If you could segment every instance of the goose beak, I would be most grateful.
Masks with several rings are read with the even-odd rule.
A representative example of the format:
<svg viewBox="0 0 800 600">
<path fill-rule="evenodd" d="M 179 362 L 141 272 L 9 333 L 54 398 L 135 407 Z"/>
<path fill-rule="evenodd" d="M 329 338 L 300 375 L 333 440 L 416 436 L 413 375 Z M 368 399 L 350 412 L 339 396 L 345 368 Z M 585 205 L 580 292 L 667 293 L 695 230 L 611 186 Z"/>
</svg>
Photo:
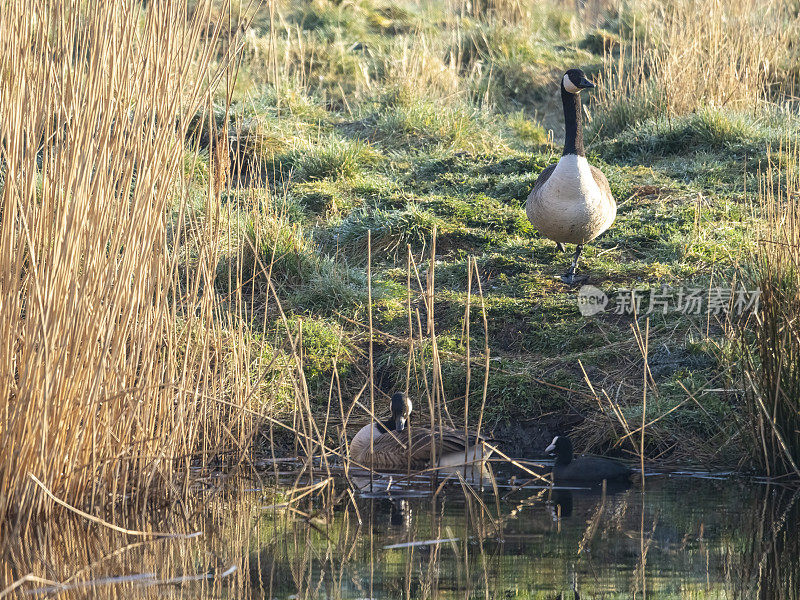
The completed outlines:
<svg viewBox="0 0 800 600">
<path fill-rule="evenodd" d="M 555 445 L 556 444 L 552 443 L 543 451 L 547 454 L 552 454 L 555 450 Z"/>
<path fill-rule="evenodd" d="M 594 88 L 595 86 L 592 82 L 587 79 L 588 78 L 583 77 L 580 82 L 578 86 L 579 88 L 583 89 L 587 89 Z"/>
<path fill-rule="evenodd" d="M 395 419 L 396 431 L 400 432 L 404 430 L 406 421 L 405 417 L 401 416 L 397 416 Z"/>
</svg>

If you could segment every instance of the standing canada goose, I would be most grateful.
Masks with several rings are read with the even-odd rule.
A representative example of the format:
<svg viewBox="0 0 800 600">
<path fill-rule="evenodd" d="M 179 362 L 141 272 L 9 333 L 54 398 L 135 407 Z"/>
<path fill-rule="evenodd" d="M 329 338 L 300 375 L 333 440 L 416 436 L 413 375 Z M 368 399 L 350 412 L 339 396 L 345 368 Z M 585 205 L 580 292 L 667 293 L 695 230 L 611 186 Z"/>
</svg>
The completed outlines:
<svg viewBox="0 0 800 600">
<path fill-rule="evenodd" d="M 410 467 L 415 470 L 420 470 L 430 466 L 431 446 L 434 446 L 437 466 L 447 471 L 463 469 L 465 464 L 471 465 L 466 472 L 478 474 L 482 472 L 484 463 L 493 450 L 484 446 L 488 439 L 473 432 L 465 437 L 465 432 L 446 427 L 432 431 L 424 427 L 410 427 L 410 451 L 405 450 L 409 447 L 409 432 L 405 427 L 412 410 L 412 404 L 405 393 L 396 392 L 390 400 L 391 417 L 383 422 L 371 423 L 360 429 L 353 438 L 350 444 L 350 456 L 356 462 L 365 467 L 384 470 L 404 470 L 408 467 L 410 458 Z M 370 455 L 370 438 L 371 434 L 373 451 Z"/>
<path fill-rule="evenodd" d="M 594 239 L 608 229 L 614 222 L 617 208 L 607 180 L 601 171 L 588 163 L 584 151 L 580 91 L 594 86 L 580 69 L 571 69 L 563 76 L 560 87 L 565 121 L 565 142 L 563 154 L 559 161 L 546 167 L 537 179 L 526 203 L 526 213 L 530 221 L 540 234 L 556 242 L 559 249 L 563 251 L 565 243 L 577 244 L 571 267 L 559 278 L 570 286 L 576 282 L 575 271 L 584 244 Z"/>
<path fill-rule="evenodd" d="M 603 480 L 612 481 L 618 481 L 627 480 L 631 474 L 631 470 L 621 463 L 613 460 L 599 457 L 583 457 L 573 458 L 573 447 L 570 439 L 566 436 L 556 436 L 546 449 L 544 453 L 555 454 L 555 462 L 552 472 L 554 482 L 565 481 L 582 481 L 586 482 L 593 481 L 599 482 Z"/>
</svg>

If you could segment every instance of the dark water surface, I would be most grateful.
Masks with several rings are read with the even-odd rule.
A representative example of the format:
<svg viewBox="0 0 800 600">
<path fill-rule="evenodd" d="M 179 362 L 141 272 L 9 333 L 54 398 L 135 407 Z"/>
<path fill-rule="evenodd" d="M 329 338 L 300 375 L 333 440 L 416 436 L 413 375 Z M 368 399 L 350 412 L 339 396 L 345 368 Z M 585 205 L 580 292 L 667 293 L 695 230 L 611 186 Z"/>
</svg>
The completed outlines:
<svg viewBox="0 0 800 600">
<path fill-rule="evenodd" d="M 85 597 L 343 598 L 729 598 L 800 599 L 800 502 L 794 489 L 734 478 L 664 475 L 647 478 L 644 493 L 639 484 L 623 490 L 519 488 L 501 484 L 497 497 L 490 489 L 468 489 L 458 484 L 444 487 L 435 497 L 428 483 L 404 487 L 387 476 L 376 478 L 372 493 L 349 490 L 338 480 L 286 505 L 291 495 L 264 490 L 251 482 L 225 494 L 211 494 L 200 509 L 186 509 L 185 519 L 171 519 L 170 531 L 186 536 L 155 540 L 114 532 L 82 521 L 31 529 L 20 540 L 3 540 L 2 573 L 6 585 L 29 573 L 68 587 L 38 582 L 26 583 L 13 592 L 21 597 Z M 325 507 L 338 498 L 335 509 Z"/>
</svg>

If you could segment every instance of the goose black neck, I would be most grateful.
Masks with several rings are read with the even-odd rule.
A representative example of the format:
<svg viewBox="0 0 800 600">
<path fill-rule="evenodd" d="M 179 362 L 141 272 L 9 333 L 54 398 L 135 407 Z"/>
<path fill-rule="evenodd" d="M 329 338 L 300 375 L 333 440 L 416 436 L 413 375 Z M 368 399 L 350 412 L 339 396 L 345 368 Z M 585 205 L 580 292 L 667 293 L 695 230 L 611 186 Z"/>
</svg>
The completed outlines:
<svg viewBox="0 0 800 600">
<path fill-rule="evenodd" d="M 580 156 L 585 156 L 583 138 L 581 103 L 580 94 L 568 92 L 564 87 L 562 81 L 561 92 L 565 123 L 565 142 L 563 155 L 574 154 Z"/>
<path fill-rule="evenodd" d="M 396 431 L 396 422 L 394 418 L 390 418 L 382 422 L 378 421 L 376 425 L 379 432 L 381 433 L 385 433 L 389 431 Z"/>
<path fill-rule="evenodd" d="M 572 454 L 567 455 L 557 454 L 554 462 L 555 466 L 560 467 L 565 467 L 572 462 Z"/>
<path fill-rule="evenodd" d="M 571 451 L 569 454 L 563 453 L 565 454 L 560 454 L 556 455 L 554 463 L 556 467 L 557 466 L 561 467 L 569 465 L 573 459 L 573 455 Z"/>
</svg>

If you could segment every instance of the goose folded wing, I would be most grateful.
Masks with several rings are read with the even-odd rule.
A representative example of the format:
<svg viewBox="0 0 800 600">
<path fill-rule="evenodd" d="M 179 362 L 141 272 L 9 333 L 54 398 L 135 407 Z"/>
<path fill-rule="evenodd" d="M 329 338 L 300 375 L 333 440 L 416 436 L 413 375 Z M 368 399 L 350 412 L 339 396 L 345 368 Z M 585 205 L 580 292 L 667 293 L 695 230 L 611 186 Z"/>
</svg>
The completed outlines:
<svg viewBox="0 0 800 600">
<path fill-rule="evenodd" d="M 448 454 L 465 452 L 468 447 L 472 447 L 479 441 L 485 441 L 483 437 L 479 437 L 471 431 L 466 439 L 463 431 L 450 428 L 438 429 L 432 432 L 426 428 L 411 429 L 411 451 L 412 461 L 430 460 L 431 448 L 433 444 L 437 458 Z M 408 442 L 408 432 L 399 436 L 403 441 L 403 452 Z"/>
<path fill-rule="evenodd" d="M 541 188 L 547 181 L 554 171 L 558 163 L 554 163 L 547 166 L 540 174 L 534 184 L 533 190 L 537 190 Z"/>
<path fill-rule="evenodd" d="M 600 169 L 590 164 L 590 170 L 592 174 L 594 180 L 600 189 L 602 194 L 612 200 L 613 198 L 610 187 L 609 183 L 606 177 Z"/>
</svg>

